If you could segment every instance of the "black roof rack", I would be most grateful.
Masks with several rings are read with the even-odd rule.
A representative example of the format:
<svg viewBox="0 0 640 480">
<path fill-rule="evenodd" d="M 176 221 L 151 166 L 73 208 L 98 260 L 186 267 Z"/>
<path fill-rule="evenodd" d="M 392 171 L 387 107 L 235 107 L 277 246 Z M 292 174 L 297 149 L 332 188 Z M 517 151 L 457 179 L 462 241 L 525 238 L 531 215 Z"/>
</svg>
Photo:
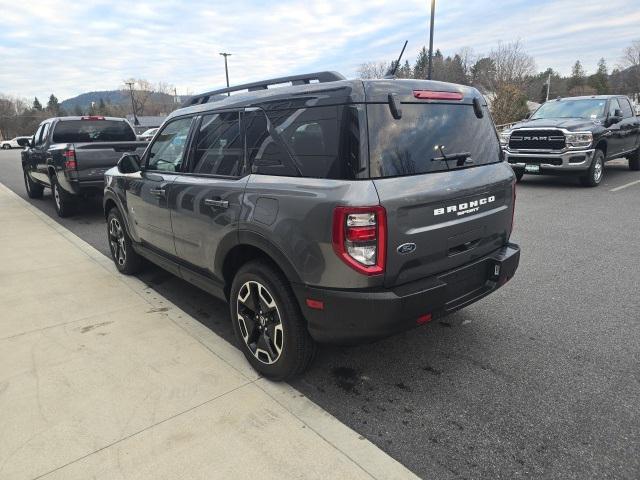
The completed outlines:
<svg viewBox="0 0 640 480">
<path fill-rule="evenodd" d="M 200 104 L 204 104 L 210 101 L 218 101 L 227 97 L 221 94 L 246 90 L 249 91 L 266 90 L 271 85 L 275 85 L 285 83 L 290 83 L 293 85 L 299 85 L 308 84 L 314 81 L 321 83 L 345 80 L 344 76 L 337 72 L 331 71 L 317 72 L 270 79 L 211 91 L 196 95 L 189 98 L 181 107 L 185 107 Z"/>
</svg>

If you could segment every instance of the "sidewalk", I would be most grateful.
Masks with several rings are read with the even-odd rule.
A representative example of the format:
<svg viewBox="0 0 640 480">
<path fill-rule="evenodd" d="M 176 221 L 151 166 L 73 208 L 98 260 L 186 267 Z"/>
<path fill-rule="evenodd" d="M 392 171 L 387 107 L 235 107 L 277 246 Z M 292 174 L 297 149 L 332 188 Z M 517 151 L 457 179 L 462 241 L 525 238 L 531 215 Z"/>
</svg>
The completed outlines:
<svg viewBox="0 0 640 480">
<path fill-rule="evenodd" d="M 274 384 L 256 376 L 240 352 L 135 278 L 120 275 L 106 257 L 0 184 L 0 479 L 163 479 L 284 479 L 288 478 L 393 479 L 416 478 L 408 470 L 286 384 Z"/>
</svg>

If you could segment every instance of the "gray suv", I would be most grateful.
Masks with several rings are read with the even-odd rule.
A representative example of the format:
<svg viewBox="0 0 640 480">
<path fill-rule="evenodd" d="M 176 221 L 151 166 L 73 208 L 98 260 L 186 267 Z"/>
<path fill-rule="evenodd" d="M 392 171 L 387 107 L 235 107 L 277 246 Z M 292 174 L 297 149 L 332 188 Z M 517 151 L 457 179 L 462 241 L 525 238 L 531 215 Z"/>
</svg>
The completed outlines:
<svg viewBox="0 0 640 480">
<path fill-rule="evenodd" d="M 518 268 L 520 249 L 510 242 L 515 198 L 515 175 L 502 157 L 498 137 L 483 97 L 473 88 L 439 82 L 412 80 L 348 80 L 334 72 L 321 72 L 242 85 L 197 95 L 168 117 L 142 156 L 124 155 L 116 167 L 106 172 L 104 203 L 109 243 L 115 264 L 122 273 L 133 274 L 140 268 L 143 257 L 230 303 L 231 320 L 242 351 L 256 370 L 267 377 L 281 381 L 303 371 L 313 358 L 316 342 L 354 343 L 374 340 L 425 323 L 477 301 L 506 283 Z"/>
</svg>

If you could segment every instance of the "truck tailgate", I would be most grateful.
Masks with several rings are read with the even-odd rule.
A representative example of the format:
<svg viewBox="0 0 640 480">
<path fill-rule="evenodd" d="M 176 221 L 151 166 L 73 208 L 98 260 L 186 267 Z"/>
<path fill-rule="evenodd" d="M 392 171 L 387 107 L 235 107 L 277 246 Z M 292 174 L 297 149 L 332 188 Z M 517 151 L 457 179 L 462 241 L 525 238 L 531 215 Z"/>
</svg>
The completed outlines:
<svg viewBox="0 0 640 480">
<path fill-rule="evenodd" d="M 127 142 L 102 142 L 82 143 L 74 144 L 77 169 L 78 180 L 81 181 L 99 180 L 103 178 L 104 172 L 116 165 L 121 156 L 126 153 L 136 153 L 141 155 L 149 142 L 132 141 Z"/>
</svg>

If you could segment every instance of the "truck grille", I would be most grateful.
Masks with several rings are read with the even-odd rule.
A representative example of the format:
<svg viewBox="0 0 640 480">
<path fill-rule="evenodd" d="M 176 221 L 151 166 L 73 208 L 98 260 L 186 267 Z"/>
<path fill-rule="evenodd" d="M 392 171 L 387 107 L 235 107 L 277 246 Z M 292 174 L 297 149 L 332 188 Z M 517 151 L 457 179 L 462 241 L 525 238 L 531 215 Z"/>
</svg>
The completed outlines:
<svg viewBox="0 0 640 480">
<path fill-rule="evenodd" d="M 565 137 L 562 131 L 554 129 L 546 130 L 531 130 L 521 129 L 512 131 L 509 141 L 509 148 L 516 150 L 524 149 L 547 150 L 562 150 L 565 146 Z"/>
</svg>

